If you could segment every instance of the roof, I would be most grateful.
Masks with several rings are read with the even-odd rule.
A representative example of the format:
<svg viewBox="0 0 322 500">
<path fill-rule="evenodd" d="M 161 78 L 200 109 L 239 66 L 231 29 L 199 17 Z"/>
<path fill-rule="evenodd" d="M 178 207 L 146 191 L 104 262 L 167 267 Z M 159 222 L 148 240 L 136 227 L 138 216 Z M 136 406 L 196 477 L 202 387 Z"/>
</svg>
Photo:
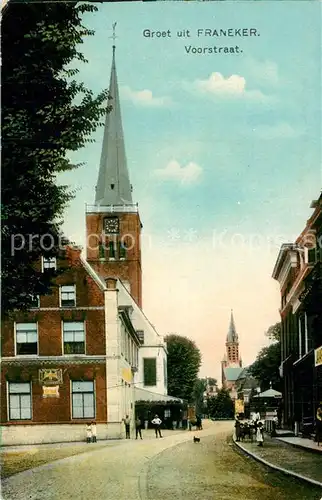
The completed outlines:
<svg viewBox="0 0 322 500">
<path fill-rule="evenodd" d="M 233 316 L 233 311 L 231 311 L 231 315 L 229 328 L 227 336 L 227 342 L 238 342 L 238 336 L 237 334 Z"/>
<path fill-rule="evenodd" d="M 95 204 L 104 206 L 113 205 L 131 205 L 132 201 L 131 186 L 128 173 L 121 114 L 115 59 L 115 46 L 113 46 L 113 55 L 110 80 L 109 93 L 111 99 L 108 103 L 108 107 L 105 121 L 103 141 L 100 163 L 99 172 L 96 188 Z M 109 109 L 111 104 L 112 110 Z"/>
<path fill-rule="evenodd" d="M 227 367 L 225 368 L 224 369 L 224 374 L 227 381 L 236 381 L 238 378 L 243 369 L 244 368 L 238 367 Z"/>
<path fill-rule="evenodd" d="M 135 401 L 159 401 L 172 402 L 181 403 L 185 402 L 182 399 L 171 396 L 166 395 L 152 392 L 153 391 L 148 391 L 144 389 L 135 387 Z"/>
<path fill-rule="evenodd" d="M 271 388 L 261 393 L 257 396 L 253 396 L 255 397 L 264 398 L 278 398 L 282 397 L 282 393 Z"/>
</svg>

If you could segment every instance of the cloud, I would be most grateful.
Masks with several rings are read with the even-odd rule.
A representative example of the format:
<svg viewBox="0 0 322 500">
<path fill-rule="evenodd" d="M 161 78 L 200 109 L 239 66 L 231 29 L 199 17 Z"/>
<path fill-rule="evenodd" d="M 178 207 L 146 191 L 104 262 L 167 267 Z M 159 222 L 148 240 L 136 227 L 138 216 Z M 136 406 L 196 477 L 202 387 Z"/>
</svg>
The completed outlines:
<svg viewBox="0 0 322 500">
<path fill-rule="evenodd" d="M 289 124 L 285 122 L 281 122 L 271 126 L 262 125 L 254 129 L 254 133 L 258 136 L 263 139 L 271 140 L 276 139 L 286 139 L 297 138 L 305 132 L 303 130 L 294 128 Z"/>
<path fill-rule="evenodd" d="M 121 94 L 124 99 L 132 101 L 134 104 L 142 106 L 151 107 L 158 107 L 169 106 L 171 103 L 171 99 L 168 97 L 162 96 L 164 97 L 154 97 L 152 91 L 147 89 L 136 91 L 127 86 L 123 86 L 121 89 Z"/>
<path fill-rule="evenodd" d="M 260 90 L 246 90 L 246 79 L 239 75 L 234 74 L 226 78 L 220 72 L 212 72 L 209 78 L 204 80 L 198 79 L 191 83 L 184 83 L 184 87 L 188 90 L 196 92 L 204 95 L 225 97 L 232 98 L 244 98 L 256 100 L 267 100 L 267 97 Z"/>
<path fill-rule="evenodd" d="M 160 177 L 166 180 L 177 180 L 186 185 L 195 182 L 200 176 L 202 172 L 202 168 L 197 164 L 193 162 L 188 162 L 185 166 L 181 166 L 179 162 L 175 160 L 171 160 L 164 168 L 155 170 L 155 174 Z"/>
<path fill-rule="evenodd" d="M 246 62 L 246 67 L 250 75 L 257 83 L 276 86 L 280 82 L 280 78 L 278 66 L 274 61 L 267 60 L 263 61 L 260 61 L 250 58 Z"/>
</svg>

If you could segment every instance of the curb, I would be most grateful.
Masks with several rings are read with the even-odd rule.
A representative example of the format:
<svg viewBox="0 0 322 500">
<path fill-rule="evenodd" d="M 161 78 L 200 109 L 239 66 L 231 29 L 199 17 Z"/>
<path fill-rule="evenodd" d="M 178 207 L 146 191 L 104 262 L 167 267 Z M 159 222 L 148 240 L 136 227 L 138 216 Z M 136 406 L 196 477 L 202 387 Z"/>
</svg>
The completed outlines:
<svg viewBox="0 0 322 500">
<path fill-rule="evenodd" d="M 306 482 L 322 488 L 322 483 L 313 479 L 307 477 L 276 465 L 269 462 L 243 447 L 239 442 L 237 443 L 234 438 L 233 440 L 234 444 L 246 454 L 250 456 L 254 459 L 273 469 L 283 473 L 283 474 L 295 477 L 296 478 Z"/>
</svg>

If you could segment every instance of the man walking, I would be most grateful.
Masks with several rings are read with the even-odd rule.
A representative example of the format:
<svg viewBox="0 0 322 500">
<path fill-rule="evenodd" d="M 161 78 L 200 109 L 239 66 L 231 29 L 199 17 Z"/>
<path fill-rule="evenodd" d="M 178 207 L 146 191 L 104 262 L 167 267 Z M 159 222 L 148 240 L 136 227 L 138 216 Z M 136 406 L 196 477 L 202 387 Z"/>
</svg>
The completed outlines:
<svg viewBox="0 0 322 500">
<path fill-rule="evenodd" d="M 126 439 L 130 439 L 130 425 L 131 421 L 129 417 L 129 415 L 126 415 L 125 419 L 123 419 L 125 426 L 126 435 Z"/>
<path fill-rule="evenodd" d="M 161 429 L 162 420 L 157 416 L 159 415 L 155 415 L 154 419 L 150 422 L 155 426 L 155 430 L 156 438 L 158 438 L 158 433 L 159 435 L 159 437 L 162 438 L 161 432 L 160 427 Z"/>
<path fill-rule="evenodd" d="M 136 439 L 138 439 L 138 434 L 140 437 L 142 441 L 141 427 L 142 427 L 141 421 L 139 417 L 137 417 L 135 422 L 136 430 Z"/>
</svg>

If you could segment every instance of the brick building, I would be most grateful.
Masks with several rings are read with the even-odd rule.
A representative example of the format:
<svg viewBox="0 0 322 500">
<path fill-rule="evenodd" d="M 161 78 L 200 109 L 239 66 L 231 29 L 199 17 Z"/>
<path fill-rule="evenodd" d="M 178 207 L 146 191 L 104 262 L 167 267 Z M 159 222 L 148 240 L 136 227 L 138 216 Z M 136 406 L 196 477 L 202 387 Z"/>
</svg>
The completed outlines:
<svg viewBox="0 0 322 500">
<path fill-rule="evenodd" d="M 86 260 L 81 255 L 81 250 L 70 246 L 60 249 L 57 258 L 41 259 L 42 272 L 53 272 L 58 269 L 51 295 L 37 297 L 33 308 L 26 313 L 18 312 L 9 320 L 4 321 L 2 333 L 2 406 L 1 415 L 3 444 L 14 444 L 82 440 L 85 436 L 85 423 L 96 420 L 98 439 L 124 437 L 123 419 L 127 413 L 134 424 L 135 408 L 135 385 L 140 392 L 140 399 L 149 399 L 151 393 L 167 401 L 166 361 L 167 357 L 166 345 L 142 311 L 141 224 L 138 207 L 132 200 L 132 189 L 127 168 L 115 60 L 114 48 L 109 91 L 113 108 L 106 116 L 101 157 L 94 204 L 86 207 L 86 225 L 87 237 Z"/>
<path fill-rule="evenodd" d="M 317 351 L 322 349 L 322 276 L 321 266 L 322 260 L 322 195 L 319 199 L 312 202 L 311 206 L 314 210 L 312 215 L 308 220 L 304 229 L 295 242 L 282 245 L 273 272 L 273 278 L 279 282 L 281 293 L 281 305 L 280 310 L 282 327 L 281 342 L 281 362 L 280 373 L 283 380 L 283 387 L 284 425 L 293 428 L 298 421 L 300 429 L 309 423 L 313 424 L 318 403 L 322 400 L 322 363 L 316 364 L 315 359 Z"/>
<path fill-rule="evenodd" d="M 44 272 L 49 272 L 56 264 L 61 271 L 55 281 L 51 295 L 36 298 L 34 308 L 25 313 L 17 313 L 14 318 L 4 322 L 2 337 L 2 372 L 1 415 L 3 444 L 80 440 L 85 436 L 85 422 L 95 420 L 98 428 L 98 438 L 117 437 L 123 434 L 121 419 L 133 409 L 133 375 L 138 366 L 139 339 L 131 322 L 127 305 L 120 302 L 116 279 L 107 279 L 105 284 L 80 255 L 80 249 L 66 248 L 57 259 L 43 260 Z"/>
</svg>

